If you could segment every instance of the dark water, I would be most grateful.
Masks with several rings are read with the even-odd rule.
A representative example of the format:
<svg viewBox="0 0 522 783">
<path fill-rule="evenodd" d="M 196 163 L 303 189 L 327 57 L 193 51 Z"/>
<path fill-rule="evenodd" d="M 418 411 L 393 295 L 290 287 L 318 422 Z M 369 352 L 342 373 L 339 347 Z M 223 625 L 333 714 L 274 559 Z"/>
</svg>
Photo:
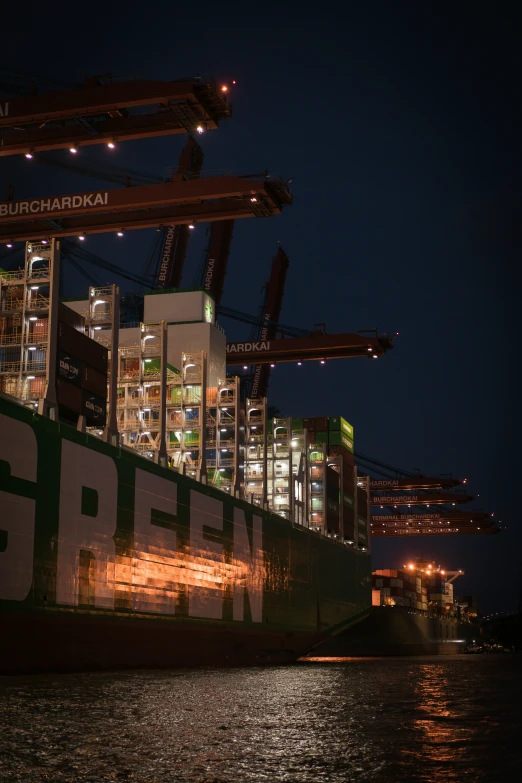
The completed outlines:
<svg viewBox="0 0 522 783">
<path fill-rule="evenodd" d="M 0 678 L 0 781 L 44 781 L 132 781 L 136 783 L 216 781 L 227 783 L 275 781 L 310 783 L 361 781 L 409 783 L 496 782 L 518 780 L 522 758 L 522 656 L 462 656 L 453 658 L 353 659 L 345 662 L 313 663 L 290 667 L 225 670 L 195 670 Z"/>
</svg>

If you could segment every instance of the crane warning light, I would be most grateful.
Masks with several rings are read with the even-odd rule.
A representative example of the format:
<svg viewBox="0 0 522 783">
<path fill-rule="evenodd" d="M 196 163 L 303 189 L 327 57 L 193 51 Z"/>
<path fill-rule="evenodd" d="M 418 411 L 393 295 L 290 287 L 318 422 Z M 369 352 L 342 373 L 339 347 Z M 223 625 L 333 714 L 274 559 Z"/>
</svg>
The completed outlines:
<svg viewBox="0 0 522 783">
<path fill-rule="evenodd" d="M 226 85 L 222 85 L 221 90 L 223 92 L 227 92 L 228 88 Z"/>
</svg>

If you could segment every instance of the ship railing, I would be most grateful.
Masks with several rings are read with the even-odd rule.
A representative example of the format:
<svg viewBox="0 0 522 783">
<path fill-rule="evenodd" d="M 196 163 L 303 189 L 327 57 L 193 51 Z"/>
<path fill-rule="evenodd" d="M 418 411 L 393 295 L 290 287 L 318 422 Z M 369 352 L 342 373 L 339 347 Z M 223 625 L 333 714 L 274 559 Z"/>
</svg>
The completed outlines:
<svg viewBox="0 0 522 783">
<path fill-rule="evenodd" d="M 8 312 L 17 311 L 23 310 L 23 300 L 17 297 L 7 296 L 2 299 L 0 306 L 1 312 Z"/>
<path fill-rule="evenodd" d="M 19 373 L 21 368 L 21 361 L 15 362 L 0 362 L 0 373 Z"/>
<path fill-rule="evenodd" d="M 0 346 L 13 345 L 22 343 L 22 332 L 21 331 L 17 332 L 8 334 L 0 333 Z"/>
<path fill-rule="evenodd" d="M 39 281 L 43 281 L 45 280 L 50 281 L 50 274 L 49 265 L 39 267 L 30 269 L 27 277 L 28 281 L 33 282 L 37 280 Z M 22 276 L 24 274 L 22 271 Z"/>
<path fill-rule="evenodd" d="M 219 462 L 219 466 L 224 468 L 233 467 L 234 465 L 234 458 L 221 458 L 217 461 Z"/>
<path fill-rule="evenodd" d="M 0 273 L 0 278 L 2 283 L 10 282 L 15 281 L 19 281 L 23 280 L 25 276 L 25 270 L 10 271 L 6 271 L 2 270 Z"/>
<path fill-rule="evenodd" d="M 44 371 L 46 368 L 46 363 L 45 359 L 43 360 L 27 361 L 25 368 L 28 371 Z"/>
<path fill-rule="evenodd" d="M 50 303 L 50 298 L 42 295 L 33 296 L 28 296 L 27 309 L 28 311 L 37 310 L 45 310 L 49 309 Z"/>
</svg>

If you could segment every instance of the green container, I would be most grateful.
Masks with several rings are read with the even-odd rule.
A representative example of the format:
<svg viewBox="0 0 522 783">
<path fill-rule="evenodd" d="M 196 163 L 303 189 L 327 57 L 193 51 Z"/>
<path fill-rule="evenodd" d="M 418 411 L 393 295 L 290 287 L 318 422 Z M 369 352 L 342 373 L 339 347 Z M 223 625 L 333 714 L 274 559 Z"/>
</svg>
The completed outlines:
<svg viewBox="0 0 522 783">
<path fill-rule="evenodd" d="M 326 432 L 316 432 L 316 444 L 320 445 L 323 444 L 328 444 L 328 433 Z"/>
<path fill-rule="evenodd" d="M 341 417 L 330 417 L 328 421 L 328 428 L 330 432 L 335 431 L 339 431 L 341 428 Z"/>
<path fill-rule="evenodd" d="M 340 446 L 353 453 L 354 450 L 353 441 L 348 437 L 341 431 L 330 431 L 329 436 L 329 446 Z"/>
<path fill-rule="evenodd" d="M 292 421 L 292 429 L 296 431 L 298 430 L 302 430 L 303 428 L 303 419 L 301 418 L 293 418 Z"/>
<path fill-rule="evenodd" d="M 352 441 L 352 445 L 353 447 L 354 433 L 354 429 L 352 425 L 347 422 L 344 418 L 340 417 L 340 428 L 343 433 Z"/>
</svg>

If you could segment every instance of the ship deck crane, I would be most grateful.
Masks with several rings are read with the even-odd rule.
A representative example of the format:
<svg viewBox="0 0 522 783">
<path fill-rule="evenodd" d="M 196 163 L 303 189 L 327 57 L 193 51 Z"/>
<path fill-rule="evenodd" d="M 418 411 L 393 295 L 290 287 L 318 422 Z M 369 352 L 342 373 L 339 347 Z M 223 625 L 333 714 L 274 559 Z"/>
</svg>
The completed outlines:
<svg viewBox="0 0 522 783">
<path fill-rule="evenodd" d="M 162 184 L 131 187 L 67 195 L 53 198 L 0 202 L 0 240 L 10 244 L 16 241 L 79 235 L 144 228 L 161 225 L 176 225 L 227 219 L 254 217 L 265 217 L 281 213 L 284 206 L 291 204 L 292 199 L 288 184 L 283 180 L 257 175 L 246 177 L 224 176 L 185 180 L 181 174 L 173 174 L 171 181 Z"/>
<path fill-rule="evenodd" d="M 220 121 L 231 117 L 231 108 L 226 99 L 227 92 L 213 83 L 198 78 L 168 82 L 151 80 L 106 81 L 103 77 L 94 77 L 79 88 L 5 99 L 0 102 L 0 156 L 23 154 L 30 156 L 36 151 L 84 146 L 102 143 L 112 145 L 120 141 L 181 133 L 193 133 L 216 129 Z"/>
</svg>

